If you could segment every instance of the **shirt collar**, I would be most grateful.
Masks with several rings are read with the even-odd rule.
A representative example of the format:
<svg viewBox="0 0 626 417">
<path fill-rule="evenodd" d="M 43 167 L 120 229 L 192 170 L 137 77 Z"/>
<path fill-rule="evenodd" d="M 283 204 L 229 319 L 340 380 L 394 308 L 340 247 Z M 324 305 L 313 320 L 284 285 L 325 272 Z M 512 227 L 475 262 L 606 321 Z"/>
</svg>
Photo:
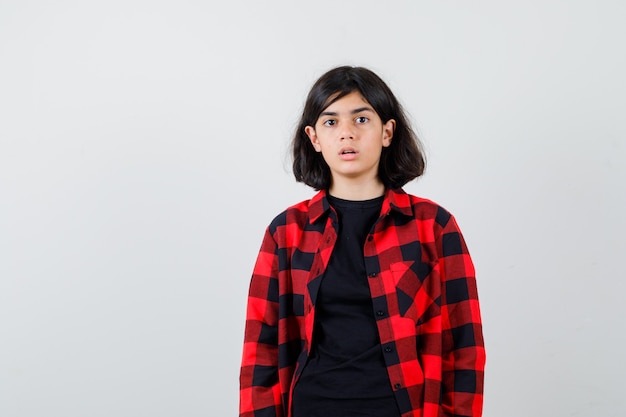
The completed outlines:
<svg viewBox="0 0 626 417">
<path fill-rule="evenodd" d="M 319 218 L 330 210 L 330 205 L 326 196 L 327 193 L 326 190 L 321 190 L 310 200 L 308 205 L 309 211 L 309 220 L 311 224 L 315 223 Z"/>
<path fill-rule="evenodd" d="M 389 214 L 392 212 L 397 212 L 406 216 L 412 216 L 413 212 L 409 195 L 402 189 L 398 188 L 399 189 L 387 189 L 385 195 L 382 206 L 382 213 Z M 310 223 L 313 224 L 330 210 L 330 204 L 328 201 L 326 190 L 320 190 L 308 203 Z"/>
<path fill-rule="evenodd" d="M 414 215 L 410 197 L 401 187 L 396 189 L 388 189 L 386 193 L 385 198 L 383 202 L 383 207 L 382 212 L 388 214 L 392 212 L 396 212 L 401 214 L 405 216 L 412 216 Z"/>
</svg>

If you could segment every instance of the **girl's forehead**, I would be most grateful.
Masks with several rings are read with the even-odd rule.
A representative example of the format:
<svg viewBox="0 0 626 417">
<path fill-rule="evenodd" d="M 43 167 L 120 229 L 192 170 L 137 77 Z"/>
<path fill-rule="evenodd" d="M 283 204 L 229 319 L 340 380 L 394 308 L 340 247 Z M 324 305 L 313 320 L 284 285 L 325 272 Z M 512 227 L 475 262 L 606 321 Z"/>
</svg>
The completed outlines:
<svg viewBox="0 0 626 417">
<path fill-rule="evenodd" d="M 349 92 L 337 92 L 329 96 L 321 111 L 325 111 L 334 106 L 353 101 L 360 102 L 369 106 L 371 105 L 362 94 L 360 91 L 355 89 Z"/>
</svg>

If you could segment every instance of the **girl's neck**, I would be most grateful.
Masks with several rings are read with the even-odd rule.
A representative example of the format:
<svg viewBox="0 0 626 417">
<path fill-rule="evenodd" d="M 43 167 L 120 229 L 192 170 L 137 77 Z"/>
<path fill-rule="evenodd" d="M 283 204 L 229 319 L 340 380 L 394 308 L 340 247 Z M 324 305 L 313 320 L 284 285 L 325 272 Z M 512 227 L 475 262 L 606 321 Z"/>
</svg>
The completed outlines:
<svg viewBox="0 0 626 417">
<path fill-rule="evenodd" d="M 359 201 L 367 200 L 379 197 L 383 195 L 385 191 L 384 185 L 378 178 L 375 180 L 371 180 L 363 182 L 347 181 L 346 180 L 340 181 L 333 180 L 328 191 L 330 195 L 346 200 Z"/>
</svg>

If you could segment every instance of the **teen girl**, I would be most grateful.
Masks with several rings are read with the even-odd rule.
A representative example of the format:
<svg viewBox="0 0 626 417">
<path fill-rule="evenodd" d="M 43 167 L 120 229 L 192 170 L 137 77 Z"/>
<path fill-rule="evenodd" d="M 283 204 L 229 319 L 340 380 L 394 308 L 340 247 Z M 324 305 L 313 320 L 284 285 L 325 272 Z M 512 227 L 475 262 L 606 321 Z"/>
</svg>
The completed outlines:
<svg viewBox="0 0 626 417">
<path fill-rule="evenodd" d="M 324 74 L 311 88 L 293 142 L 293 168 L 296 179 L 320 191 L 311 199 L 294 205 L 276 217 L 267 228 L 252 277 L 248 301 L 241 373 L 240 417 L 336 417 L 481 416 L 482 410 L 483 374 L 485 359 L 481 321 L 473 265 L 454 217 L 432 201 L 406 194 L 400 187 L 422 174 L 425 165 L 422 150 L 396 98 L 379 76 L 364 68 L 338 67 Z"/>
</svg>

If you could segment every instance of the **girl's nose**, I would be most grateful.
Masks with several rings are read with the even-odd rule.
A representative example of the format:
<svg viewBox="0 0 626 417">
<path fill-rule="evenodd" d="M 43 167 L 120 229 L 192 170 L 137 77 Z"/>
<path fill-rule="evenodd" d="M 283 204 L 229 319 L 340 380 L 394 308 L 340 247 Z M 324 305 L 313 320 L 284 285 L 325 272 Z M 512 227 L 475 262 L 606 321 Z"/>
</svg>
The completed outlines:
<svg viewBox="0 0 626 417">
<path fill-rule="evenodd" d="M 344 124 L 344 125 L 340 131 L 340 139 L 354 139 L 355 137 L 354 129 L 350 125 L 346 124 Z"/>
</svg>

